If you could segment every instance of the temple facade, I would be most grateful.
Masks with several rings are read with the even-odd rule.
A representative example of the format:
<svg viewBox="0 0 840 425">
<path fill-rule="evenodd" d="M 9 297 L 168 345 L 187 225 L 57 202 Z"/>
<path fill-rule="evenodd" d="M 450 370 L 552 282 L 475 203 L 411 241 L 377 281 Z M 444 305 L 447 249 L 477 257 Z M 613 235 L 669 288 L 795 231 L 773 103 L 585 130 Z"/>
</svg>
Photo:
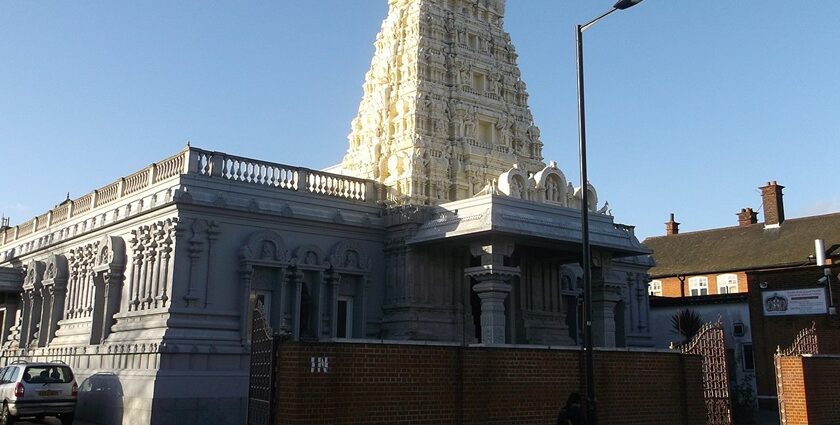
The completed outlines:
<svg viewBox="0 0 840 425">
<path fill-rule="evenodd" d="M 78 417 L 95 422 L 134 424 L 226 424 L 243 422 L 247 404 L 251 313 L 261 303 L 273 328 L 286 330 L 294 341 L 432 341 L 470 345 L 531 344 L 572 346 L 581 344 L 580 187 L 574 187 L 554 162 L 543 162 L 539 132 L 532 120 L 512 45 L 502 26 L 504 0 L 391 0 L 356 118 L 351 127 L 348 150 L 341 164 L 324 172 L 191 147 L 81 197 L 65 201 L 40 216 L 0 231 L 0 365 L 19 358 L 62 360 L 73 366 L 81 382 Z M 629 226 L 616 223 L 607 207 L 599 208 L 595 188 L 587 184 L 593 258 L 594 343 L 603 347 L 651 347 L 647 284 L 650 260 Z"/>
</svg>

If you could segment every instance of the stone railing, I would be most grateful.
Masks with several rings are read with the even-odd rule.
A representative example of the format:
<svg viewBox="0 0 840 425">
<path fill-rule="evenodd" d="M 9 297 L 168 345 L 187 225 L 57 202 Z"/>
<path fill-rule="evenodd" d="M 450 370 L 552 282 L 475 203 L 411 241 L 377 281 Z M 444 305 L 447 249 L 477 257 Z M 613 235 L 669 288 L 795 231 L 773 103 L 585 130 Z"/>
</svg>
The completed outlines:
<svg viewBox="0 0 840 425">
<path fill-rule="evenodd" d="M 155 184 L 186 174 L 199 175 L 266 187 L 332 197 L 373 204 L 377 201 L 377 184 L 373 181 L 327 173 L 300 167 L 290 166 L 188 147 L 177 154 L 74 200 L 68 200 L 58 205 L 53 209 L 33 219 L 15 226 L 0 230 L 0 246 L 49 228 L 95 209 L 112 203 L 124 197 L 141 191 Z"/>
</svg>

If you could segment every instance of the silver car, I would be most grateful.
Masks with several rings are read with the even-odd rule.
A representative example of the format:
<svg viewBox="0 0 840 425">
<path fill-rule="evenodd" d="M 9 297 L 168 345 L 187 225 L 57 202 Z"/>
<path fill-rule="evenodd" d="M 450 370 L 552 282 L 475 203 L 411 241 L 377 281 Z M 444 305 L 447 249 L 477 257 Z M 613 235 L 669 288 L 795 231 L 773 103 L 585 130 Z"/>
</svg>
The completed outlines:
<svg viewBox="0 0 840 425">
<path fill-rule="evenodd" d="M 40 420 L 47 416 L 57 416 L 64 425 L 72 424 L 75 410 L 78 388 L 71 368 L 62 362 L 36 362 L 16 361 L 0 370 L 0 424 L 9 425 L 23 417 L 34 417 Z"/>
</svg>

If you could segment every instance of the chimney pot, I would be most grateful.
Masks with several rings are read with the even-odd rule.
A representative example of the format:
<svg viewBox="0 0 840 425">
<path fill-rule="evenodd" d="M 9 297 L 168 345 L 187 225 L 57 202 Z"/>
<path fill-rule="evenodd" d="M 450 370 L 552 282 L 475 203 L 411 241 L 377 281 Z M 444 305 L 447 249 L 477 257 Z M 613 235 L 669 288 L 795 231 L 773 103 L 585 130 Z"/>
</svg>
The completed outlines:
<svg viewBox="0 0 840 425">
<path fill-rule="evenodd" d="M 757 223 L 757 213 L 751 208 L 742 208 L 740 212 L 736 214 L 738 217 L 738 225 L 741 227 L 745 227 Z"/>
<path fill-rule="evenodd" d="M 669 235 L 674 235 L 679 234 L 679 223 L 675 221 L 675 215 L 674 213 L 670 213 L 670 217 L 669 221 L 665 223 L 666 225 L 666 235 L 671 236 Z"/>
</svg>

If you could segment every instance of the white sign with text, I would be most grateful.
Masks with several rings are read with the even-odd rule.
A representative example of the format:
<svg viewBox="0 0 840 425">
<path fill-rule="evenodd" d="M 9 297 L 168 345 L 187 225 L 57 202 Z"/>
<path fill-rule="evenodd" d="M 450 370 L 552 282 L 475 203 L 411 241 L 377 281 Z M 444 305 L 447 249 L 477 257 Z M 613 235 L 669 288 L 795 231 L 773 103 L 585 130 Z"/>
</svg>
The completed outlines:
<svg viewBox="0 0 840 425">
<path fill-rule="evenodd" d="M 826 292 L 824 288 L 809 288 L 805 289 L 778 291 L 766 291 L 762 292 L 762 300 L 764 315 L 769 316 L 800 315 L 808 315 L 827 314 Z"/>
</svg>

